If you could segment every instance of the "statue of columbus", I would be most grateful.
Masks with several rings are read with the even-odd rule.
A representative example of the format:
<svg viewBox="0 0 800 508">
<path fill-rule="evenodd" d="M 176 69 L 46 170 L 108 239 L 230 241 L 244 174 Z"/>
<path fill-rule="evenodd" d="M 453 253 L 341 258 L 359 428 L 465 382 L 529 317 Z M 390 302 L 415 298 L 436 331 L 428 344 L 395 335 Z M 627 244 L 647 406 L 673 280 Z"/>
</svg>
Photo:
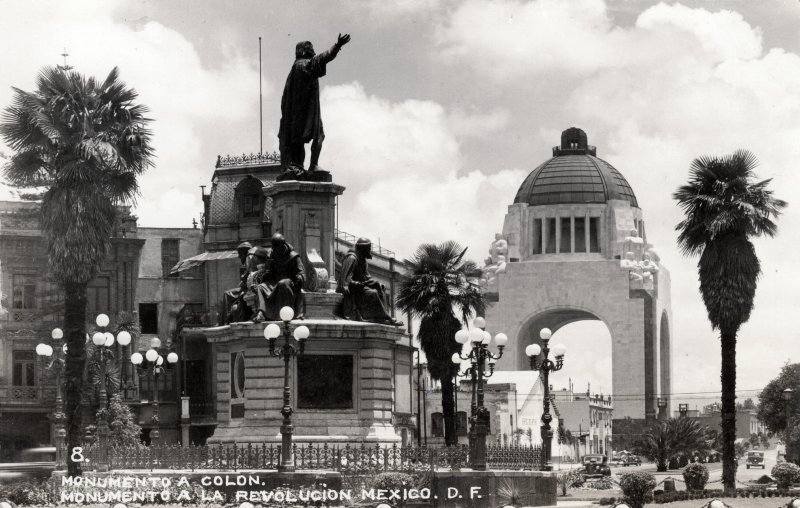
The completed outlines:
<svg viewBox="0 0 800 508">
<path fill-rule="evenodd" d="M 282 168 L 286 170 L 291 166 L 303 168 L 305 156 L 304 143 L 312 142 L 309 171 L 319 170 L 318 162 L 324 136 L 319 97 L 319 78 L 325 76 L 327 63 L 334 59 L 342 47 L 350 41 L 350 34 L 339 34 L 337 42 L 328 50 L 316 55 L 310 41 L 299 42 L 296 46 L 295 54 L 296 58 L 287 78 L 282 98 L 281 107 L 282 115 L 278 137 Z"/>
</svg>

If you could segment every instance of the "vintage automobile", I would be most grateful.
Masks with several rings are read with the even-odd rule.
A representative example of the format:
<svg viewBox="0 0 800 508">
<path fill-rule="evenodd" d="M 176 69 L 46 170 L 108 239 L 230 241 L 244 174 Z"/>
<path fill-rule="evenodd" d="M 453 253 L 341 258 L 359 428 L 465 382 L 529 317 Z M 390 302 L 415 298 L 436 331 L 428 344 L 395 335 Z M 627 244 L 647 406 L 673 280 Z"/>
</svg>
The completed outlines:
<svg viewBox="0 0 800 508">
<path fill-rule="evenodd" d="M 15 462 L 7 463 L 0 463 L 0 483 L 33 479 L 40 479 L 49 477 L 55 469 L 55 461 L 56 451 L 55 447 L 46 446 L 46 447 L 33 448 L 22 450 L 19 454 Z"/>
<path fill-rule="evenodd" d="M 760 466 L 763 469 L 765 469 L 764 451 L 748 451 L 746 455 L 745 463 L 747 469 Z"/>
<path fill-rule="evenodd" d="M 585 455 L 582 460 L 583 466 L 579 471 L 583 476 L 585 478 L 600 478 L 612 475 L 608 463 L 608 457 L 604 455 L 594 454 L 592 455 Z"/>
<path fill-rule="evenodd" d="M 641 459 L 637 455 L 629 453 L 630 454 L 625 454 L 621 455 L 621 466 L 641 466 Z"/>
</svg>

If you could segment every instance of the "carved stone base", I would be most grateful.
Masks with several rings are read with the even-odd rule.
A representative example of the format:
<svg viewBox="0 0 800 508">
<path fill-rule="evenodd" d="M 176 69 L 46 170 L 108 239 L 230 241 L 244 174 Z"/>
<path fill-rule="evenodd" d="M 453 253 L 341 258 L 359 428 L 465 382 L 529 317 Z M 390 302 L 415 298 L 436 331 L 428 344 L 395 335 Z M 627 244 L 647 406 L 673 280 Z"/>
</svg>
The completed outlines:
<svg viewBox="0 0 800 508">
<path fill-rule="evenodd" d="M 304 294 L 305 298 L 306 311 L 305 315 L 306 319 L 341 319 L 341 308 L 343 296 L 341 294 L 333 293 L 308 292 Z"/>
</svg>

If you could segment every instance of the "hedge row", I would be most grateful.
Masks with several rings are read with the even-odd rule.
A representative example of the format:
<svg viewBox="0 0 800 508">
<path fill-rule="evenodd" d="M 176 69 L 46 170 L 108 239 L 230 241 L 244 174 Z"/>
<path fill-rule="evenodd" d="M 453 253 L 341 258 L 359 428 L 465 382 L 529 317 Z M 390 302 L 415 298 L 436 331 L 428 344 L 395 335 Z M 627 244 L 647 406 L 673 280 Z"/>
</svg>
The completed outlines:
<svg viewBox="0 0 800 508">
<path fill-rule="evenodd" d="M 668 492 L 656 491 L 653 501 L 657 504 L 672 503 L 670 502 L 700 499 L 719 498 L 726 497 L 721 489 L 711 489 L 713 490 L 693 491 L 680 491 Z M 796 489 L 792 490 L 771 490 L 763 489 L 743 488 L 737 490 L 732 497 L 745 498 L 768 497 L 795 497 L 800 496 L 800 490 Z"/>
</svg>

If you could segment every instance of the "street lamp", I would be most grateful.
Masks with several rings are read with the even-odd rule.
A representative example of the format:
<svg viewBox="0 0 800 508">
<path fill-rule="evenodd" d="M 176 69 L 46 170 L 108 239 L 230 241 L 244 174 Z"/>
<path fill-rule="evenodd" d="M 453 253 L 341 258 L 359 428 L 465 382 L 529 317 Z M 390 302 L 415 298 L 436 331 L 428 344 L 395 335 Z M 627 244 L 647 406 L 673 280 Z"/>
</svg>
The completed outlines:
<svg viewBox="0 0 800 508">
<path fill-rule="evenodd" d="M 291 307 L 285 306 L 279 312 L 280 318 L 283 322 L 284 345 L 276 350 L 275 344 L 276 340 L 281 334 L 281 327 L 276 323 L 269 323 L 264 330 L 264 336 L 269 342 L 269 354 L 274 357 L 282 357 L 284 362 L 284 377 L 283 406 L 280 411 L 283 420 L 280 431 L 282 437 L 281 454 L 281 461 L 278 467 L 278 471 L 291 472 L 295 470 L 293 457 L 292 438 L 294 429 L 291 419 L 293 411 L 291 404 L 291 395 L 289 383 L 289 362 L 292 357 L 304 354 L 305 341 L 310 335 L 309 329 L 303 325 L 296 327 L 293 334 L 290 330 L 289 325 L 294 316 L 294 312 Z M 295 341 L 291 340 L 293 335 Z"/>
<path fill-rule="evenodd" d="M 543 471 L 552 471 L 551 456 L 551 445 L 553 433 L 550 423 L 552 419 L 550 412 L 550 400 L 549 373 L 557 371 L 563 367 L 564 355 L 566 351 L 566 346 L 559 344 L 555 345 L 552 350 L 555 357 L 555 363 L 548 357 L 550 350 L 548 346 L 552 333 L 548 328 L 544 328 L 539 332 L 542 343 L 541 347 L 537 344 L 531 344 L 526 347 L 525 352 L 530 359 L 530 369 L 541 372 L 543 376 L 544 392 L 542 421 L 541 430 L 543 459 L 542 466 Z"/>
<path fill-rule="evenodd" d="M 136 352 L 131 355 L 130 361 L 135 366 L 140 377 L 152 377 L 153 399 L 152 404 L 153 410 L 153 414 L 151 419 L 155 427 L 151 433 L 151 443 L 157 443 L 160 436 L 159 425 L 159 405 L 158 376 L 165 372 L 164 368 L 171 369 L 178 361 L 178 355 L 174 352 L 170 352 L 167 356 L 165 365 L 164 357 L 159 354 L 158 350 L 161 346 L 161 341 L 157 337 L 153 337 L 150 342 L 150 349 L 145 352 L 144 355 L 140 352 Z"/>
<path fill-rule="evenodd" d="M 785 441 L 785 452 L 784 456 L 788 462 L 794 456 L 794 450 L 790 449 L 790 443 L 791 420 L 793 392 L 793 389 L 787 387 L 782 393 L 784 403 L 786 422 Z"/>
<path fill-rule="evenodd" d="M 109 361 L 113 361 L 114 355 L 111 349 L 115 341 L 114 335 L 109 332 L 98 330 L 93 334 L 92 339 L 93 344 L 98 348 L 97 352 L 100 370 L 100 392 L 99 397 L 103 415 L 98 422 L 98 431 L 100 450 L 101 455 L 98 464 L 98 471 L 107 471 L 108 466 L 107 453 L 107 442 L 110 431 L 107 419 L 108 418 L 107 411 L 108 406 L 107 401 L 107 389 L 106 385 L 107 369 L 107 365 Z M 101 329 L 105 329 L 110 323 L 109 317 L 102 313 L 97 316 L 95 321 L 97 326 Z"/>
<path fill-rule="evenodd" d="M 458 352 L 453 354 L 451 358 L 453 363 L 460 364 L 462 360 L 470 360 L 470 366 L 464 373 L 470 373 L 473 386 L 473 396 L 470 421 L 470 453 L 473 470 L 486 470 L 486 438 L 489 428 L 489 411 L 484 405 L 484 378 L 490 377 L 494 372 L 496 360 L 502 357 L 504 347 L 507 341 L 507 336 L 503 333 L 498 333 L 494 338 L 499 351 L 496 355 L 489 351 L 488 347 L 492 339 L 491 334 L 485 331 L 485 318 L 477 317 L 473 322 L 472 331 L 460 330 L 456 332 L 455 339 L 461 345 L 466 344 L 469 340 L 471 349 L 467 355 L 463 356 Z M 486 365 L 488 359 L 488 375 Z"/>
<path fill-rule="evenodd" d="M 62 470 L 66 467 L 62 450 L 63 441 L 66 435 L 64 427 L 65 415 L 63 411 L 62 382 L 62 376 L 65 366 L 65 357 L 68 345 L 64 344 L 58 347 L 58 345 L 63 338 L 63 331 L 59 328 L 54 328 L 51 333 L 51 337 L 57 348 L 53 348 L 50 344 L 43 343 L 38 344 L 35 349 L 37 354 L 45 360 L 52 358 L 47 365 L 46 369 L 54 374 L 56 381 L 56 393 L 55 410 L 53 417 L 55 424 L 56 466 L 56 470 Z"/>
</svg>

